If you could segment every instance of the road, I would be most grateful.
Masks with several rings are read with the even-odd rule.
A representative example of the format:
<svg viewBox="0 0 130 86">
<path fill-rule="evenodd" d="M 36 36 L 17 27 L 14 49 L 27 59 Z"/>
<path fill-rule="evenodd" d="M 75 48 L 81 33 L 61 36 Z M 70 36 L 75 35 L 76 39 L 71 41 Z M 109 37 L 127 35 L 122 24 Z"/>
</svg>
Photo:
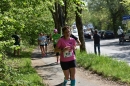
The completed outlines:
<svg viewBox="0 0 130 86">
<path fill-rule="evenodd" d="M 128 41 L 124 42 L 124 44 L 123 45 L 119 45 L 119 43 L 118 39 L 104 39 L 106 40 L 102 40 L 100 41 L 101 47 L 100 45 L 101 51 L 101 55 L 102 55 L 113 56 L 111 57 L 118 59 L 116 60 L 121 60 L 127 62 L 130 66 L 130 42 Z M 90 53 L 94 53 L 94 49 L 93 40 L 91 39 L 87 39 L 85 40 L 86 48 L 87 52 Z"/>
</svg>

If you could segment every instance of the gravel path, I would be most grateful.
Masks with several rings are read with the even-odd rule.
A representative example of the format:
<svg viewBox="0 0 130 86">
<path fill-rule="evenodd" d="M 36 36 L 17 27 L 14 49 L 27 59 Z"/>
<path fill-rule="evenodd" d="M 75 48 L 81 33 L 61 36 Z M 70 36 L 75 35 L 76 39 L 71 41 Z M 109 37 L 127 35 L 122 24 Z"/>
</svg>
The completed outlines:
<svg viewBox="0 0 130 86">
<path fill-rule="evenodd" d="M 38 73 L 43 79 L 43 83 L 49 84 L 45 86 L 62 86 L 63 79 L 64 77 L 63 73 L 59 64 L 57 66 L 56 62 L 56 58 L 52 52 L 53 51 L 52 44 L 50 44 L 48 48 L 50 50 L 48 50 L 49 52 L 47 56 L 43 58 L 41 58 L 41 56 L 39 48 L 34 49 L 34 51 L 32 55 L 32 65 L 36 70 Z M 76 86 L 129 86 L 124 84 L 119 84 L 115 82 L 108 80 L 96 74 L 94 74 L 90 71 L 82 69 L 84 68 L 78 67 L 77 66 L 76 73 Z M 68 81 L 67 86 L 70 86 L 70 81 Z"/>
</svg>

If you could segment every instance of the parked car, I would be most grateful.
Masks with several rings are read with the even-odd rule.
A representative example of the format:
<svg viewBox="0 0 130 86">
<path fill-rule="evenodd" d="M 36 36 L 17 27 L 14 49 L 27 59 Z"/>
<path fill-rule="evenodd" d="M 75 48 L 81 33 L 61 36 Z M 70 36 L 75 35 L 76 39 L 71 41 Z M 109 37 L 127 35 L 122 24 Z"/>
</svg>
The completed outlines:
<svg viewBox="0 0 130 86">
<path fill-rule="evenodd" d="M 101 38 L 105 39 L 108 38 L 115 38 L 114 32 L 110 30 L 105 30 L 107 31 L 102 31 L 101 34 Z"/>
<path fill-rule="evenodd" d="M 103 37 L 103 33 L 104 35 L 105 30 L 99 30 L 98 33 L 99 34 L 102 39 Z"/>
<path fill-rule="evenodd" d="M 72 32 L 72 34 L 78 38 L 79 38 L 78 34 L 78 30 L 77 29 L 73 29 Z"/>
<path fill-rule="evenodd" d="M 72 28 L 71 33 L 72 31 L 72 34 L 78 38 L 79 38 L 77 27 L 76 28 Z M 87 27 L 83 25 L 83 34 L 87 29 Z"/>
<path fill-rule="evenodd" d="M 129 40 L 130 42 L 130 30 L 128 30 L 125 35 L 124 37 L 124 41 Z"/>
<path fill-rule="evenodd" d="M 84 37 L 90 39 L 91 39 L 92 33 L 91 31 L 87 31 L 85 32 L 84 33 Z"/>
</svg>

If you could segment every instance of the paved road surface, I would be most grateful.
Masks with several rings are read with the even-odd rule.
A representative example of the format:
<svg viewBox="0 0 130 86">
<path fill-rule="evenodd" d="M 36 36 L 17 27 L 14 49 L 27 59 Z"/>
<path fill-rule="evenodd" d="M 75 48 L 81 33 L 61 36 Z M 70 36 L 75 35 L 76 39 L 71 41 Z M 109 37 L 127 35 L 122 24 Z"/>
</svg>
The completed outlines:
<svg viewBox="0 0 130 86">
<path fill-rule="evenodd" d="M 126 61 L 129 65 L 130 63 L 130 42 L 127 41 L 126 43 L 125 41 L 123 45 L 119 45 L 118 39 L 108 39 L 106 40 L 101 40 L 101 44 L 100 42 L 101 46 L 101 55 L 103 55 L 112 56 L 112 57 L 117 59 L 118 60 Z M 95 53 L 94 52 L 93 40 L 89 40 L 91 39 L 85 41 L 87 42 L 85 42 L 86 46 L 87 52 L 91 53 Z"/>
</svg>

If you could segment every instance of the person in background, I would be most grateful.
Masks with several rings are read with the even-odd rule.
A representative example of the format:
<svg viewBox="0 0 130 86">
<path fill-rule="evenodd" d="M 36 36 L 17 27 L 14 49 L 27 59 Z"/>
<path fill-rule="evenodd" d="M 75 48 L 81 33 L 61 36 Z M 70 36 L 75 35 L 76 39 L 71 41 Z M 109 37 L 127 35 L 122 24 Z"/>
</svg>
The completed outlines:
<svg viewBox="0 0 130 86">
<path fill-rule="evenodd" d="M 52 36 L 53 43 L 54 49 L 55 49 L 57 42 L 61 36 L 60 33 L 59 35 L 57 29 L 54 29 L 54 34 Z M 57 61 L 57 65 L 58 64 L 60 56 L 59 57 L 59 52 L 56 52 Z"/>
<path fill-rule="evenodd" d="M 62 29 L 63 37 L 60 38 L 56 46 L 55 50 L 56 52 L 60 52 L 60 64 L 63 71 L 65 77 L 64 79 L 63 86 L 66 86 L 67 82 L 69 78 L 70 75 L 71 85 L 71 86 L 75 86 L 75 80 L 76 66 L 76 58 L 74 52 L 76 46 L 76 42 L 75 39 L 71 38 L 70 35 L 71 35 L 70 28 L 69 26 L 64 26 Z"/>
<path fill-rule="evenodd" d="M 95 30 L 94 33 L 93 37 L 94 43 L 94 51 L 96 55 L 97 53 L 96 47 L 98 47 L 98 53 L 100 57 L 100 37 L 98 33 L 97 34 L 97 30 Z"/>
<path fill-rule="evenodd" d="M 119 39 L 119 44 L 121 41 L 121 37 L 124 37 L 124 32 L 121 27 L 120 25 L 117 31 L 117 32 Z"/>
<path fill-rule="evenodd" d="M 80 40 L 78 38 L 72 34 L 69 36 L 73 38 L 76 40 L 78 46 L 82 45 L 81 44 Z"/>
<path fill-rule="evenodd" d="M 50 37 L 48 33 L 47 35 L 47 39 L 48 45 L 50 42 Z"/>
<path fill-rule="evenodd" d="M 44 47 L 46 43 L 46 38 L 43 33 L 41 33 L 39 34 L 38 43 L 39 47 L 40 46 L 42 57 L 46 56 L 45 55 L 45 48 Z"/>
<path fill-rule="evenodd" d="M 18 55 L 19 57 L 20 54 L 20 38 L 18 34 L 17 33 L 16 31 L 14 35 L 12 35 L 12 39 L 13 37 L 15 41 L 14 46 L 15 44 L 14 52 L 14 56 Z M 18 46 L 19 48 L 17 48 Z"/>
<path fill-rule="evenodd" d="M 44 44 L 45 50 L 45 56 L 47 56 L 47 47 L 49 42 L 48 41 L 47 35 L 45 33 L 44 36 L 46 37 L 45 46 Z"/>
<path fill-rule="evenodd" d="M 52 40 L 52 34 L 49 34 L 50 39 L 50 43 Z"/>
</svg>

